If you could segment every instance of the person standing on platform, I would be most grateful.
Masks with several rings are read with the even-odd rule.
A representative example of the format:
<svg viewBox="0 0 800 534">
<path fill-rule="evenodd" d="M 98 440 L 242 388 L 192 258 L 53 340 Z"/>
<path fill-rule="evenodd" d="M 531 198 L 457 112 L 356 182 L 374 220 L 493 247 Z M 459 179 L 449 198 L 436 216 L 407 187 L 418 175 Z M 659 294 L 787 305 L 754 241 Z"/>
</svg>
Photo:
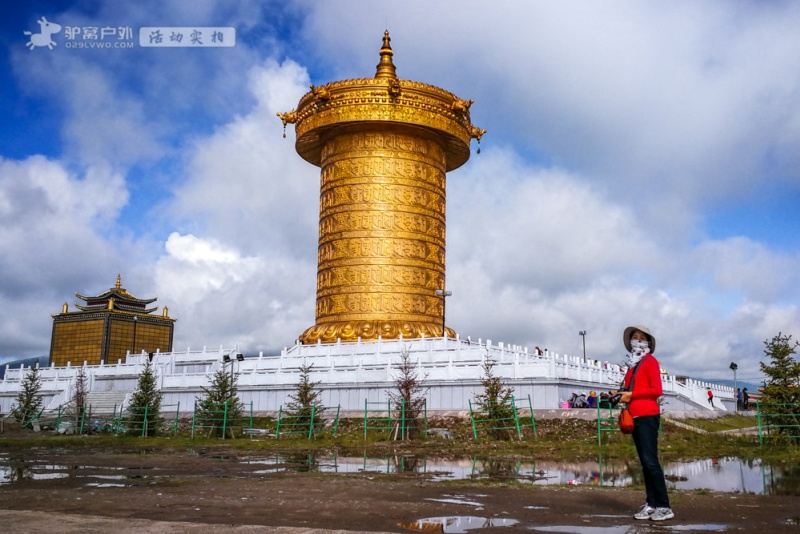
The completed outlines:
<svg viewBox="0 0 800 534">
<path fill-rule="evenodd" d="M 661 409 L 658 400 L 663 394 L 662 382 L 659 363 L 652 354 L 655 350 L 656 340 L 647 328 L 640 326 L 632 326 L 625 329 L 623 336 L 624 345 L 629 352 L 629 367 L 623 380 L 623 391 L 619 402 L 627 403 L 629 411 L 633 417 L 634 425 L 632 436 L 643 471 L 646 493 L 646 503 L 633 515 L 634 519 L 641 520 L 663 521 L 674 518 L 674 513 L 671 508 L 663 471 L 658 458 L 658 442 Z"/>
</svg>

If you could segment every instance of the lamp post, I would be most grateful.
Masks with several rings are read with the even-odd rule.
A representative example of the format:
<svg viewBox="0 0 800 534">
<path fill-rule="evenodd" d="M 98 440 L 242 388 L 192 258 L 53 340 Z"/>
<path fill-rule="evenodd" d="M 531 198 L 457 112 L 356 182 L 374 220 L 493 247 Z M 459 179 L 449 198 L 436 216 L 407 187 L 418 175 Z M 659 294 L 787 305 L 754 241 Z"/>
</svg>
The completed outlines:
<svg viewBox="0 0 800 534">
<path fill-rule="evenodd" d="M 240 369 L 241 364 L 244 360 L 244 355 L 241 353 L 237 353 L 236 355 L 237 369 Z M 233 365 L 234 363 L 235 362 L 231 361 L 231 366 L 233 370 Z M 233 371 L 232 373 L 232 382 L 233 380 Z"/>
<path fill-rule="evenodd" d="M 233 382 L 234 376 L 234 364 L 233 353 L 223 354 L 223 366 L 229 364 L 230 364 L 230 370 L 231 382 Z M 235 362 L 241 362 L 245 360 L 244 355 L 241 353 L 237 353 L 235 356 Z"/>
<path fill-rule="evenodd" d="M 737 389 L 737 383 L 736 372 L 738 368 L 737 364 L 733 362 L 732 361 L 729 367 L 733 372 L 734 374 L 734 391 L 738 390 Z M 739 405 L 738 397 L 738 393 L 734 393 L 736 394 L 736 411 L 738 411 Z"/>
<path fill-rule="evenodd" d="M 230 374 L 231 382 L 233 381 L 234 373 L 234 365 L 232 357 L 231 359 L 231 354 L 224 354 L 223 357 L 223 367 L 224 369 L 224 365 L 229 364 L 230 366 Z"/>
<path fill-rule="evenodd" d="M 446 302 L 446 298 L 452 295 L 452 291 L 440 290 L 436 290 L 436 295 L 442 297 L 443 307 L 442 320 L 442 324 L 443 338 L 447 337 L 445 326 L 445 318 Z"/>
<path fill-rule="evenodd" d="M 583 362 L 585 365 L 586 361 L 585 338 L 587 331 L 584 330 L 579 332 L 579 334 L 582 338 L 583 344 Z"/>
</svg>

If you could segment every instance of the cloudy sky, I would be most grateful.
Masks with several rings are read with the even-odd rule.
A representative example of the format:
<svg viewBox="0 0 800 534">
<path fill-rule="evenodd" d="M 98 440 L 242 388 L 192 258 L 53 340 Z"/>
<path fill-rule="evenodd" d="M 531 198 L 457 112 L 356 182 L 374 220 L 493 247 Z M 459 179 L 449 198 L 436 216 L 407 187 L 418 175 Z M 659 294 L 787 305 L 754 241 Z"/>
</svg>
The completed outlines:
<svg viewBox="0 0 800 534">
<path fill-rule="evenodd" d="M 764 341 L 779 332 L 800 336 L 800 52 L 800 4 L 791 2 L 540 2 L 520 1 L 486 2 L 252 1 L 177 0 L 125 2 L 31 0 L 0 5 L 0 279 L 0 361 L 48 354 L 53 314 L 77 292 L 95 295 L 113 286 L 118 273 L 131 294 L 157 298 L 176 319 L 175 349 L 238 345 L 247 353 L 278 351 L 314 322 L 319 171 L 295 154 L 293 127 L 284 140 L 276 112 L 292 110 L 311 83 L 374 76 L 383 30 L 389 28 L 399 77 L 437 85 L 474 102 L 472 122 L 489 131 L 467 164 L 448 175 L 447 323 L 461 335 L 580 355 L 585 329 L 587 357 L 620 361 L 622 329 L 629 324 L 647 324 L 658 337 L 657 355 L 669 372 L 730 379 L 729 362 L 739 363 L 739 378 L 758 379 Z M 234 27 L 235 47 L 140 47 L 140 27 Z M 63 28 L 51 37 L 55 47 L 30 46 L 42 16 Z M 100 48 L 86 48 L 92 28 L 98 28 Z"/>
</svg>

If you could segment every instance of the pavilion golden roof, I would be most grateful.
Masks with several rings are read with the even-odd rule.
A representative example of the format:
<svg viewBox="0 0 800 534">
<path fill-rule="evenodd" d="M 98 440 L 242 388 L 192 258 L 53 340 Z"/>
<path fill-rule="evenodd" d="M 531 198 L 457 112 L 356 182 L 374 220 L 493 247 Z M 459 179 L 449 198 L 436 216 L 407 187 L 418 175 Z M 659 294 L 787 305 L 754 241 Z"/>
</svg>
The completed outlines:
<svg viewBox="0 0 800 534">
<path fill-rule="evenodd" d="M 148 308 L 147 305 L 156 301 L 157 297 L 146 299 L 140 299 L 129 293 L 121 284 L 121 276 L 118 275 L 115 286 L 111 288 L 99 295 L 93 296 L 84 296 L 76 291 L 75 296 L 84 301 L 85 305 L 75 303 L 75 307 L 82 312 L 112 311 L 142 315 L 151 314 L 159 308 L 157 307 Z M 163 318 L 171 320 L 168 316 L 165 308 Z M 63 313 L 67 313 L 65 304 Z"/>
</svg>

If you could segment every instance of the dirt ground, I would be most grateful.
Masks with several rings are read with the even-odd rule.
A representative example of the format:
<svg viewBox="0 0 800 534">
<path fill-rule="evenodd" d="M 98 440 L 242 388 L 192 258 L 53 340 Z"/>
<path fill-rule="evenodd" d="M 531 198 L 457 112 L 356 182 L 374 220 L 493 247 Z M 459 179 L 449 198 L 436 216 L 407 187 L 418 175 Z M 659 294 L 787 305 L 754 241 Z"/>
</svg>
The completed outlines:
<svg viewBox="0 0 800 534">
<path fill-rule="evenodd" d="M 146 454 L 115 451 L 91 452 L 60 449 L 4 450 L 0 456 L 6 475 L 0 484 L 0 532 L 48 533 L 97 532 L 177 533 L 190 532 L 270 532 L 301 533 L 341 531 L 382 532 L 459 532 L 489 518 L 514 525 L 483 528 L 477 532 L 534 532 L 633 533 L 679 531 L 800 532 L 800 497 L 726 493 L 674 491 L 670 496 L 677 518 L 662 525 L 635 521 L 629 516 L 643 501 L 642 490 L 630 489 L 489 483 L 472 481 L 440 481 L 428 474 L 388 474 L 370 470 L 346 473 L 304 472 L 296 466 L 239 461 L 236 451 L 155 452 Z M 422 527 L 418 519 L 461 517 L 448 527 Z"/>
</svg>

